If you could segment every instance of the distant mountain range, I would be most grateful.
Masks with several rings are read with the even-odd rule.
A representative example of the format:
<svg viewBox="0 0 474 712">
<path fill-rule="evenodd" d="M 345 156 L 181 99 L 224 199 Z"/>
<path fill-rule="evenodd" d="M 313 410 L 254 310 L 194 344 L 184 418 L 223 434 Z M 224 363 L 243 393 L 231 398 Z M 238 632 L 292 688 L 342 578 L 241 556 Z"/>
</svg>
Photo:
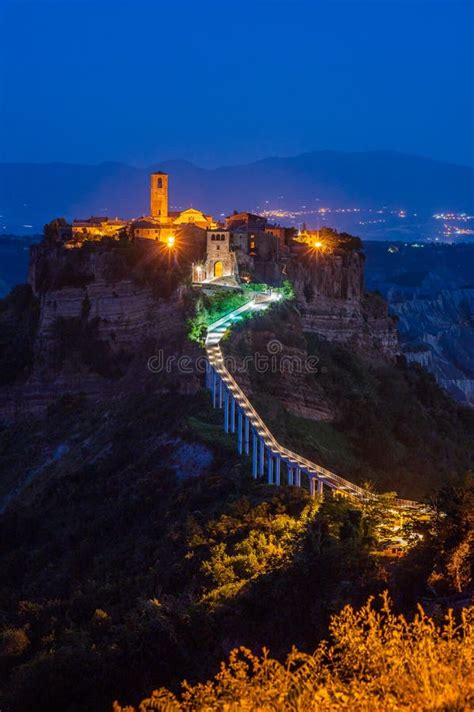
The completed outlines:
<svg viewBox="0 0 474 712">
<path fill-rule="evenodd" d="M 91 214 L 130 217 L 148 213 L 148 175 L 150 171 L 159 169 L 170 173 L 170 204 L 177 207 L 195 206 L 217 215 L 230 213 L 233 209 L 261 210 L 267 208 L 290 210 L 324 207 L 347 207 L 404 209 L 428 216 L 437 211 L 474 211 L 474 169 L 394 152 L 371 152 L 349 153 L 322 151 L 284 158 L 268 158 L 250 164 L 204 169 L 185 161 L 164 161 L 158 166 L 139 168 L 112 162 L 98 165 L 46 164 L 0 164 L 0 215 L 6 230 L 25 225 L 38 226 L 56 216 L 87 216 Z"/>
</svg>

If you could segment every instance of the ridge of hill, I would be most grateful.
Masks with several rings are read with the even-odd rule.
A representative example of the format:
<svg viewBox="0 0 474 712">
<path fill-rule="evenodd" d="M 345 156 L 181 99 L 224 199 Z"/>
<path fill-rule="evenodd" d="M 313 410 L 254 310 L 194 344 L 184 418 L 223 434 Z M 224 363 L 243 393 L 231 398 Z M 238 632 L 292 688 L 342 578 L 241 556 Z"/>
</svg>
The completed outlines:
<svg viewBox="0 0 474 712">
<path fill-rule="evenodd" d="M 294 209 L 299 206 L 382 207 L 417 211 L 429 216 L 438 211 L 474 211 L 474 168 L 388 151 L 349 153 L 330 151 L 318 151 L 290 157 L 264 159 L 253 163 L 205 169 L 186 161 L 168 160 L 150 168 L 140 168 L 112 161 L 96 165 L 80 165 L 61 163 L 39 164 L 0 164 L 0 201 L 4 222 L 17 225 L 41 225 L 56 215 L 83 217 L 91 214 L 130 217 L 148 213 L 148 172 L 158 167 L 172 175 L 170 193 L 172 206 L 186 207 L 193 205 L 218 216 L 246 206 L 253 210 L 267 206 Z"/>
</svg>

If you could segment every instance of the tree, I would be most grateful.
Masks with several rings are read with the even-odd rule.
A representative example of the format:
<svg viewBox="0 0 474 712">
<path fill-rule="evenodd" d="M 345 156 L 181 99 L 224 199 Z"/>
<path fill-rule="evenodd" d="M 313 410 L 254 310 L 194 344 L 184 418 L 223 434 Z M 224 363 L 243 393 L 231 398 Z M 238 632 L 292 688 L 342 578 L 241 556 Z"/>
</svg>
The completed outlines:
<svg viewBox="0 0 474 712">
<path fill-rule="evenodd" d="M 60 235 L 60 229 L 68 226 L 68 224 L 64 217 L 59 217 L 54 219 L 48 223 L 44 225 L 44 230 L 43 230 L 45 241 L 50 243 L 59 241 Z"/>
</svg>

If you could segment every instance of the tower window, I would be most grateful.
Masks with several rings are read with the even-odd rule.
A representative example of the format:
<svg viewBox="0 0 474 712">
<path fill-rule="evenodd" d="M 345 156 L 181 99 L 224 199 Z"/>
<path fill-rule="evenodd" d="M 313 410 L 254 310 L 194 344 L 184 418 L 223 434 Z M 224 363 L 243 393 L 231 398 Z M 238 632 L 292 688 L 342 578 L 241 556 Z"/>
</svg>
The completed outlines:
<svg viewBox="0 0 474 712">
<path fill-rule="evenodd" d="M 162 187 L 162 179 L 161 177 L 157 179 L 157 188 L 161 189 Z"/>
</svg>

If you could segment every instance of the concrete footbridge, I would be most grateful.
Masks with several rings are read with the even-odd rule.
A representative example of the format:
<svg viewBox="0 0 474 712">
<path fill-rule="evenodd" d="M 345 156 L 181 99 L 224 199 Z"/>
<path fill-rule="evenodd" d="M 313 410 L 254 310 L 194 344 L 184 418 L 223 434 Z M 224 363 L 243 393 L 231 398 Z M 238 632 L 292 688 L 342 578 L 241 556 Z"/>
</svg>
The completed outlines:
<svg viewBox="0 0 474 712">
<path fill-rule="evenodd" d="M 210 390 L 214 408 L 223 409 L 223 425 L 225 433 L 236 433 L 238 454 L 250 457 L 252 465 L 252 476 L 256 479 L 265 477 L 268 484 L 279 485 L 285 482 L 289 485 L 308 488 L 311 496 L 323 497 L 324 486 L 340 494 L 366 501 L 376 498 L 375 495 L 319 465 L 301 456 L 282 446 L 268 428 L 226 366 L 220 343 L 225 333 L 247 313 L 265 310 L 280 299 L 280 295 L 273 292 L 259 294 L 243 305 L 208 326 L 205 345 L 207 356 L 206 386 Z M 390 503 L 399 508 L 417 508 L 421 505 L 413 501 L 397 499 Z"/>
</svg>

